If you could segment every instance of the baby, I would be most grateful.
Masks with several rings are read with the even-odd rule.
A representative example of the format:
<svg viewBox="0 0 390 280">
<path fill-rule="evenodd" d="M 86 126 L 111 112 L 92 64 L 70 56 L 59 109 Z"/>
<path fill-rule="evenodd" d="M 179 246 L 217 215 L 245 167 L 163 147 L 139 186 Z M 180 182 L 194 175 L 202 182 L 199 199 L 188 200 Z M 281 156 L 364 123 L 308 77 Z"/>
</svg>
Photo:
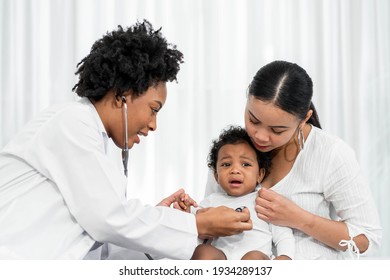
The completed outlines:
<svg viewBox="0 0 390 280">
<path fill-rule="evenodd" d="M 295 251 L 295 241 L 291 229 L 270 224 L 258 218 L 255 211 L 255 200 L 257 196 L 257 187 L 267 174 L 271 163 L 270 156 L 256 150 L 245 130 L 240 127 L 232 126 L 222 132 L 218 139 L 214 140 L 208 158 L 208 165 L 214 172 L 215 179 L 223 191 L 211 194 L 199 203 L 199 208 L 216 207 L 223 205 L 241 211 L 245 207 L 249 209 L 254 229 L 236 235 L 225 237 L 219 237 L 199 245 L 195 250 L 191 259 L 198 260 L 202 259 L 221 260 L 233 259 L 254 260 L 263 260 L 272 259 L 274 243 L 277 255 L 275 259 L 292 259 Z M 184 203 L 190 200 L 187 196 L 181 200 L 180 204 L 182 209 L 189 212 L 190 205 L 197 206 L 193 203 Z"/>
</svg>

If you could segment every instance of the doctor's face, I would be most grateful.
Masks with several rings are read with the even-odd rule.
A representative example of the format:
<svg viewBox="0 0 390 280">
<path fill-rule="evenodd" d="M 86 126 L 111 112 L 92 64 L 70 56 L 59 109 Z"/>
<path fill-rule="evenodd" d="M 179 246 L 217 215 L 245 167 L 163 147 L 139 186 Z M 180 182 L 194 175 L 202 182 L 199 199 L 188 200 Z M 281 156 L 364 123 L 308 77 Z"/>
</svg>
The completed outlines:
<svg viewBox="0 0 390 280">
<path fill-rule="evenodd" d="M 140 144 L 140 136 L 147 136 L 149 132 L 157 129 L 157 114 L 164 104 L 167 96 L 166 82 L 161 82 L 154 86 L 150 87 L 146 92 L 139 96 L 131 95 L 126 95 L 127 114 L 128 116 L 127 120 L 128 124 L 128 147 L 132 149 L 133 143 Z M 124 122 L 123 122 L 120 134 L 122 140 L 116 139 L 117 145 L 123 148 L 124 130 Z"/>
</svg>

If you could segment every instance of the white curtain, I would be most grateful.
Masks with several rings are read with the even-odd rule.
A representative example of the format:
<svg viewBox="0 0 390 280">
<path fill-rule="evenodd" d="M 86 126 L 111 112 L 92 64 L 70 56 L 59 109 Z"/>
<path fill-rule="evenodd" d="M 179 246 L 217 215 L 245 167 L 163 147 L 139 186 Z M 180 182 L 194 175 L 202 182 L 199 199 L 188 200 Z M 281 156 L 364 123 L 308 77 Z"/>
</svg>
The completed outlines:
<svg viewBox="0 0 390 280">
<path fill-rule="evenodd" d="M 263 65 L 273 60 L 289 60 L 297 63 L 306 69 L 314 81 L 314 99 L 324 130 L 341 137 L 355 149 L 364 174 L 369 182 L 378 207 L 384 232 L 383 246 L 378 258 L 390 257 L 390 118 L 388 111 L 390 106 L 390 0 L 247 0 L 126 0 L 0 0 L 0 62 L 0 149 L 4 146 L 32 116 L 50 104 L 77 99 L 71 89 L 78 79 L 75 75 L 76 65 L 88 52 L 93 42 L 119 25 L 130 26 L 138 20 L 147 19 L 157 28 L 161 27 L 165 37 L 185 54 L 185 62 L 178 76 L 178 83 L 170 83 L 167 103 L 159 114 L 157 131 L 140 142 L 131 152 L 128 192 L 146 203 L 154 204 L 180 187 L 184 188 L 197 200 L 202 199 L 207 175 L 206 159 L 211 142 L 229 123 L 243 125 L 243 115 L 246 99 L 246 89 L 256 71 Z"/>
</svg>

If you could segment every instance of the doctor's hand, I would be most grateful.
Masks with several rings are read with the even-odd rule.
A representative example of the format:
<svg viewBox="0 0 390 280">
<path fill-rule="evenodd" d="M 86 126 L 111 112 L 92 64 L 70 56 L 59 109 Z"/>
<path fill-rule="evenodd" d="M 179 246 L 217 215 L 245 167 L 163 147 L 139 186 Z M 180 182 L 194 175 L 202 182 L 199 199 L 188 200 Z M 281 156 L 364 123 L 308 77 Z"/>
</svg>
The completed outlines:
<svg viewBox="0 0 390 280">
<path fill-rule="evenodd" d="M 251 230 L 253 226 L 250 217 L 249 210 L 245 208 L 242 212 L 238 212 L 230 208 L 223 206 L 207 208 L 198 210 L 196 216 L 196 221 L 198 232 L 199 238 L 204 239 L 221 236 L 228 236 L 240 233 L 246 230 Z"/>
</svg>

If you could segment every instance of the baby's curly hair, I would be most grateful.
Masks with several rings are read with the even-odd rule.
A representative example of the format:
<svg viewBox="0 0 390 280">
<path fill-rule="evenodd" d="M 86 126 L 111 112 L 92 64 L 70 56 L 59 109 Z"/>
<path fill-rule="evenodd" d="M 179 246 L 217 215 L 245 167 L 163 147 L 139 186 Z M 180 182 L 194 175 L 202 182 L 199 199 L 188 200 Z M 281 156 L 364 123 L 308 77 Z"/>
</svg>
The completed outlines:
<svg viewBox="0 0 390 280">
<path fill-rule="evenodd" d="M 223 130 L 220 135 L 218 139 L 213 140 L 209 155 L 208 156 L 208 167 L 216 171 L 217 167 L 218 155 L 219 151 L 224 145 L 231 144 L 248 143 L 253 149 L 256 152 L 258 164 L 260 169 L 263 168 L 265 169 L 265 174 L 264 178 L 269 174 L 271 165 L 271 153 L 264 153 L 257 150 L 253 144 L 250 138 L 245 129 L 239 126 L 230 126 Z"/>
<path fill-rule="evenodd" d="M 174 81 L 180 68 L 180 63 L 183 63 L 183 54 L 177 50 L 175 46 L 167 43 L 166 39 L 161 34 L 161 28 L 155 31 L 150 23 L 146 19 L 141 23 L 137 22 L 134 26 L 124 29 L 120 26 L 114 31 L 105 35 L 94 43 L 89 54 L 77 64 L 78 69 L 75 74 L 79 76 L 79 80 L 72 90 L 82 97 L 87 97 L 98 102 L 109 90 L 114 90 L 116 95 L 120 95 L 124 92 L 131 90 L 137 96 L 141 95 L 150 87 L 155 85 L 160 82 Z"/>
</svg>

